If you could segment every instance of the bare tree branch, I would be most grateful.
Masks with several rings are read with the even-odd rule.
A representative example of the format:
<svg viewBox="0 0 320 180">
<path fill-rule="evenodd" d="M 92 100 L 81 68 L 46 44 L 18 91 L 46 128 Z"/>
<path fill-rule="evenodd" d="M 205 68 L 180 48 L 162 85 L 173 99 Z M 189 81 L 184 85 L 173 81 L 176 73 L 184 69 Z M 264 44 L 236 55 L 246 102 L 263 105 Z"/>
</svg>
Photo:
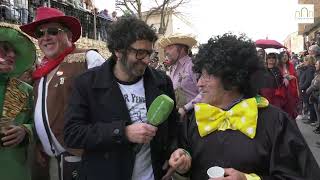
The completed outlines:
<svg viewBox="0 0 320 180">
<path fill-rule="evenodd" d="M 158 0 L 155 0 L 156 5 L 159 6 L 160 6 L 158 2 Z"/>
<path fill-rule="evenodd" d="M 117 6 L 122 6 L 121 11 L 125 11 L 124 9 L 128 10 L 131 14 L 135 14 L 140 19 L 144 19 L 145 22 L 148 22 L 148 19 L 152 16 L 158 14 L 160 15 L 160 21 L 159 23 L 160 25 L 158 34 L 164 34 L 166 31 L 172 13 L 176 13 L 178 8 L 185 4 L 189 3 L 191 1 L 189 0 L 154 0 L 154 6 L 149 9 L 149 10 L 144 13 L 146 14 L 142 14 L 142 0 L 121 0 L 117 1 Z"/>
<path fill-rule="evenodd" d="M 139 19 L 142 19 L 142 7 L 141 9 L 142 4 L 140 0 L 136 0 L 137 7 L 138 11 L 137 10 Z"/>
<path fill-rule="evenodd" d="M 135 5 L 139 4 L 137 2 L 137 0 L 135 3 L 131 1 L 129 1 L 131 5 L 135 10 L 137 13 L 138 11 L 138 9 Z"/>
<path fill-rule="evenodd" d="M 132 15 L 136 14 L 129 6 L 127 1 L 129 0 L 123 0 L 123 5 Z"/>
<path fill-rule="evenodd" d="M 157 6 L 159 7 L 154 7 L 148 11 L 146 15 L 145 16 L 145 22 L 147 22 L 149 18 L 150 17 L 155 14 L 160 12 L 158 11 L 163 7 L 161 6 Z"/>
</svg>

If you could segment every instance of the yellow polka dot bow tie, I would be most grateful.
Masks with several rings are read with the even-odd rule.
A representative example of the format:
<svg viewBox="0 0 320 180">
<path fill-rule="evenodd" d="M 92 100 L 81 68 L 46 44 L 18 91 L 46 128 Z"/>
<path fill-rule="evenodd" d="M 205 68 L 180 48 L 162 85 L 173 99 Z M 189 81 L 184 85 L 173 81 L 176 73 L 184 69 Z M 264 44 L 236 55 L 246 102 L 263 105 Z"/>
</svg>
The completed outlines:
<svg viewBox="0 0 320 180">
<path fill-rule="evenodd" d="M 200 133 L 201 138 L 217 130 L 225 131 L 226 129 L 238 130 L 240 131 L 252 139 L 255 137 L 256 131 L 257 122 L 258 114 L 258 108 L 268 107 L 268 100 L 260 96 L 253 98 L 245 99 L 240 102 L 227 111 L 221 109 L 211 105 L 203 103 L 199 103 L 194 105 L 195 111 L 195 115 L 199 133 Z"/>
</svg>

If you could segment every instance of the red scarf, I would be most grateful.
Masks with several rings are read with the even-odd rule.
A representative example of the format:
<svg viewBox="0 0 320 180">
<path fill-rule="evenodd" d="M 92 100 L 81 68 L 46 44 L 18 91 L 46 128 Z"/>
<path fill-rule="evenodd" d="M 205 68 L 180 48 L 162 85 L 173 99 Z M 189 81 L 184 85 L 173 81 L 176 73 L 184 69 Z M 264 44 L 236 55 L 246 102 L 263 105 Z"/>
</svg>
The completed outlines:
<svg viewBox="0 0 320 180">
<path fill-rule="evenodd" d="M 75 45 L 73 45 L 73 46 L 64 50 L 57 58 L 51 59 L 50 59 L 46 57 L 43 58 L 40 64 L 37 68 L 33 73 L 32 76 L 34 80 L 40 79 L 42 77 L 46 75 L 52 71 L 54 69 L 63 61 L 65 57 L 71 53 L 75 48 Z"/>
</svg>

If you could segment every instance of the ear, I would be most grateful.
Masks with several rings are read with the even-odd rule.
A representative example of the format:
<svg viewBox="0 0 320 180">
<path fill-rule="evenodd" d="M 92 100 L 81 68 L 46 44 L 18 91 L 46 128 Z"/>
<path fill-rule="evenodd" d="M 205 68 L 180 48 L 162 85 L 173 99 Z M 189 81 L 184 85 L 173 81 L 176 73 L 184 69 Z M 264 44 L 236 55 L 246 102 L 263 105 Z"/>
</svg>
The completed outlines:
<svg viewBox="0 0 320 180">
<path fill-rule="evenodd" d="M 117 60 L 121 59 L 123 54 L 122 53 L 120 50 L 115 50 L 115 55 L 117 59 Z"/>
</svg>

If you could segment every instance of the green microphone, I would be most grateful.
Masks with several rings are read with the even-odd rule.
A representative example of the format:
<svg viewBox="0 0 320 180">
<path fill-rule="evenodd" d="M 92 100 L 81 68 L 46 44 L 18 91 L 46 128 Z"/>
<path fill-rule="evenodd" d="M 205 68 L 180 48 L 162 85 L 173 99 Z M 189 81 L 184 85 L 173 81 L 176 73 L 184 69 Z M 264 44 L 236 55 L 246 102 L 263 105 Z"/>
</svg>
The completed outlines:
<svg viewBox="0 0 320 180">
<path fill-rule="evenodd" d="M 154 126 L 157 126 L 166 121 L 168 117 L 172 111 L 174 107 L 174 101 L 168 96 L 164 94 L 163 94 L 159 96 L 158 96 L 151 104 L 147 113 L 147 119 L 148 123 Z"/>
<path fill-rule="evenodd" d="M 147 123 L 153 125 L 153 126 L 157 126 L 166 121 L 168 117 L 172 111 L 174 107 L 174 101 L 168 96 L 164 94 L 162 94 L 155 99 L 150 106 L 148 111 L 147 114 Z M 142 146 L 142 144 L 136 144 L 134 147 L 134 151 L 137 153 L 141 150 Z"/>
</svg>

